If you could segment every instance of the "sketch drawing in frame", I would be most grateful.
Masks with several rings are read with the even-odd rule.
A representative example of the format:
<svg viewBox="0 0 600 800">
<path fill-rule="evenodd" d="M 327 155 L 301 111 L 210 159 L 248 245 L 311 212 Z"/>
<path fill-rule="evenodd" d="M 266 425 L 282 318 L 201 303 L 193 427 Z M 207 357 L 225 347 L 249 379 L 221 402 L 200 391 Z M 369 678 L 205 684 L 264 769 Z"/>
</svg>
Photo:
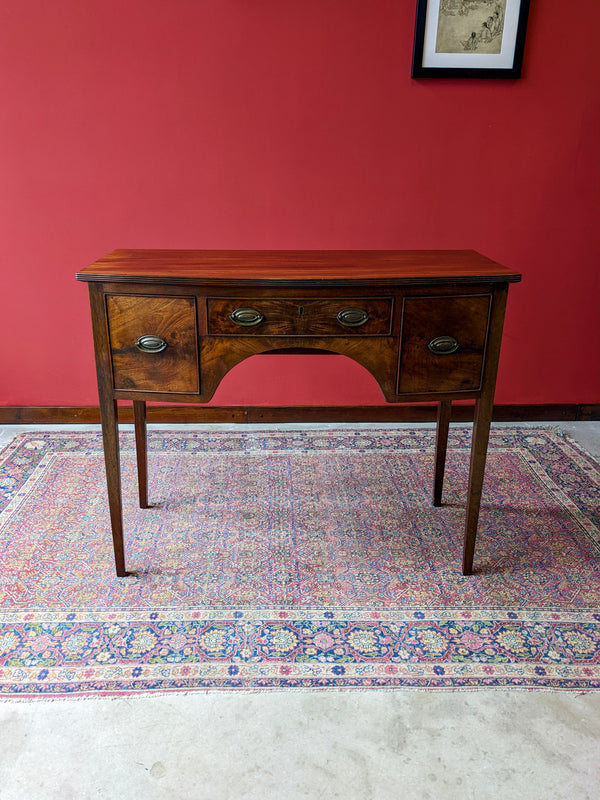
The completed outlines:
<svg viewBox="0 0 600 800">
<path fill-rule="evenodd" d="M 521 74 L 524 46 L 530 0 L 417 0 L 417 9 L 412 71 L 412 77 L 519 78 Z"/>
</svg>

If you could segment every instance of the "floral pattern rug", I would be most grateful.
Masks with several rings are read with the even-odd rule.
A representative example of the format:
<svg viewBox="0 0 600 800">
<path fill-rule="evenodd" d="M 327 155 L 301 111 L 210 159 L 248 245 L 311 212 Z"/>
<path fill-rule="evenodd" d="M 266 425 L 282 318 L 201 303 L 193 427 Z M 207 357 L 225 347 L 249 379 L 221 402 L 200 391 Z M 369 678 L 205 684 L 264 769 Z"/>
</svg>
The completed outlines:
<svg viewBox="0 0 600 800">
<path fill-rule="evenodd" d="M 431 506 L 434 430 L 429 428 L 360 427 L 339 429 L 150 431 L 149 442 L 150 510 L 138 508 L 133 433 L 121 433 L 127 579 L 115 576 L 100 434 L 93 431 L 28 433 L 17 436 L 0 454 L 0 697 L 37 698 L 223 689 L 350 688 L 397 688 L 448 689 L 497 687 L 592 690 L 600 689 L 600 465 L 571 441 L 551 429 L 492 428 L 473 576 L 463 577 L 460 569 L 471 428 L 451 427 L 443 507 Z"/>
</svg>

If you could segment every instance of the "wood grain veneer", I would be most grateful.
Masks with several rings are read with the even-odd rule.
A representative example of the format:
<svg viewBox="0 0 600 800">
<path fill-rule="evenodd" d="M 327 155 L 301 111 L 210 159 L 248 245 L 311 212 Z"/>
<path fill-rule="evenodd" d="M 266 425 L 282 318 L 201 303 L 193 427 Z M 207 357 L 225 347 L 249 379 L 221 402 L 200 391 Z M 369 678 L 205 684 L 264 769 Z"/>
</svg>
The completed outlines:
<svg viewBox="0 0 600 800">
<path fill-rule="evenodd" d="M 520 280 L 520 275 L 473 250 L 414 250 L 406 251 L 384 250 L 351 251 L 339 250 L 172 250 L 115 250 L 77 273 L 80 280 L 105 282 L 109 281 L 164 282 L 167 278 L 172 284 L 215 282 L 221 286 L 233 283 L 237 285 L 283 284 L 307 281 L 329 284 L 390 285 L 427 283 L 433 281 L 457 283 L 478 281 L 482 283 L 502 281 L 513 282 Z"/>
</svg>

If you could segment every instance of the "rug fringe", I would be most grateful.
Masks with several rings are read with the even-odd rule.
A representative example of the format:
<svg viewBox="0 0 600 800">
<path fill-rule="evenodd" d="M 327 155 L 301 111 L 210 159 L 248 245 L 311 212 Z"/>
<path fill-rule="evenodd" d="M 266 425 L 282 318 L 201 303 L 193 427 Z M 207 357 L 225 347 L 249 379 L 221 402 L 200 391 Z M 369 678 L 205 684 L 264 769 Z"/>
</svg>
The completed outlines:
<svg viewBox="0 0 600 800">
<path fill-rule="evenodd" d="M 488 692 L 495 695 L 502 692 L 509 694 L 516 692 L 527 693 L 544 693 L 583 696 L 600 692 L 600 687 L 587 689 L 544 686 L 512 686 L 426 687 L 409 686 L 403 687 L 328 687 L 261 687 L 219 688 L 203 689 L 146 691 L 134 693 L 91 694 L 46 696 L 12 697 L 0 697 L 0 705 L 76 702 L 83 701 L 102 702 L 137 701 L 144 702 L 154 698 L 163 698 L 223 695 L 233 696 L 252 694 L 260 695 L 275 694 L 286 695 L 290 693 L 341 694 L 359 693 L 370 694 L 374 691 L 386 693 L 416 693 L 420 694 L 459 693 L 471 692 L 475 693 Z"/>
</svg>

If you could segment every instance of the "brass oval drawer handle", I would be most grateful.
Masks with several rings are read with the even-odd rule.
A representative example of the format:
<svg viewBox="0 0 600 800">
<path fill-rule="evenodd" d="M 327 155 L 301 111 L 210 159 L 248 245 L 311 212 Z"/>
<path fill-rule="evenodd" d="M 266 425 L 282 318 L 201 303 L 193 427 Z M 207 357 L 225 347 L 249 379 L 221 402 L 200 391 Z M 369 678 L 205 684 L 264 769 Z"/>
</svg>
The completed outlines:
<svg viewBox="0 0 600 800">
<path fill-rule="evenodd" d="M 348 308 L 340 311 L 337 315 L 337 320 L 343 325 L 347 327 L 358 327 L 364 324 L 368 321 L 369 317 L 368 313 L 362 309 L 356 308 Z"/>
<path fill-rule="evenodd" d="M 141 351 L 145 353 L 159 353 L 166 349 L 168 345 L 164 339 L 156 335 L 143 335 L 135 342 L 135 346 Z"/>
<path fill-rule="evenodd" d="M 260 324 L 264 319 L 263 315 L 258 311 L 252 308 L 246 307 L 236 309 L 231 313 L 230 318 L 231 321 L 238 325 L 246 327 L 254 326 Z"/>
<path fill-rule="evenodd" d="M 455 353 L 461 349 L 461 345 L 454 337 L 447 335 L 443 335 L 434 338 L 429 342 L 428 347 L 431 352 L 437 355 L 447 355 Z"/>
</svg>

